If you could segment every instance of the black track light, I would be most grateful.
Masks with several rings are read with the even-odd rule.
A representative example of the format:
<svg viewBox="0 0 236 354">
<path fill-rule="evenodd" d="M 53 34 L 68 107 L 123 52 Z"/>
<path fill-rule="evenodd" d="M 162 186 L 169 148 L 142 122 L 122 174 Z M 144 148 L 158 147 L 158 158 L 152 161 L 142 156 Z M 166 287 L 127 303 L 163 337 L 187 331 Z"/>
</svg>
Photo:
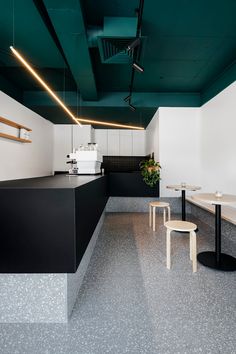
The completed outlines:
<svg viewBox="0 0 236 354">
<path fill-rule="evenodd" d="M 128 45 L 126 49 L 129 51 L 134 49 L 135 48 L 139 45 L 140 45 L 140 38 L 137 38 L 130 43 Z"/>
<path fill-rule="evenodd" d="M 137 71 L 141 73 L 145 72 L 144 71 L 144 68 L 135 62 L 133 64 L 133 68 Z"/>
<path fill-rule="evenodd" d="M 129 108 L 133 111 L 137 110 L 136 109 L 130 102 L 129 104 Z"/>
<path fill-rule="evenodd" d="M 124 100 L 125 102 L 130 101 L 131 97 L 131 94 L 128 95 L 128 96 L 124 98 Z"/>
</svg>

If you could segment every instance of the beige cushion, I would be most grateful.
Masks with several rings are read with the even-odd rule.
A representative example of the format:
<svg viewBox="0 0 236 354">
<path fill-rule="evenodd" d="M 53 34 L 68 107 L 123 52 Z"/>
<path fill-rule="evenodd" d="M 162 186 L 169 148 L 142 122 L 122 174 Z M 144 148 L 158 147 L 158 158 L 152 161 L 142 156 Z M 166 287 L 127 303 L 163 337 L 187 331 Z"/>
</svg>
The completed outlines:
<svg viewBox="0 0 236 354">
<path fill-rule="evenodd" d="M 170 220 L 172 221 L 168 221 L 165 223 L 165 227 L 167 227 L 169 229 L 177 231 L 193 231 L 197 229 L 197 225 L 191 222 L 184 221 L 180 220 Z"/>
<path fill-rule="evenodd" d="M 154 201 L 155 202 L 150 202 L 149 205 L 153 207 L 169 207 L 169 203 L 164 202 Z"/>
</svg>

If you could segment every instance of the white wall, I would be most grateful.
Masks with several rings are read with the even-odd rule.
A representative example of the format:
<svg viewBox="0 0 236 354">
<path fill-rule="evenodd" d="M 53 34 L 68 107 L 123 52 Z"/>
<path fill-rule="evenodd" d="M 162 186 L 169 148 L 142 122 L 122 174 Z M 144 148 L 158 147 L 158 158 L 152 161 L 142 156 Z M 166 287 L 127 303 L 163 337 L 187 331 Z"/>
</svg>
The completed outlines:
<svg viewBox="0 0 236 354">
<path fill-rule="evenodd" d="M 146 131 L 134 130 L 133 129 L 132 134 L 133 146 L 132 155 L 135 156 L 146 156 Z"/>
<path fill-rule="evenodd" d="M 201 147 L 200 154 L 202 174 L 202 186 L 204 191 L 213 192 L 217 190 L 224 192 L 222 193 L 236 194 L 236 112 L 236 81 L 211 100 L 202 106 L 201 129 Z"/>
<path fill-rule="evenodd" d="M 236 130 L 236 83 L 234 83 L 200 108 L 160 108 L 156 113 L 145 131 L 102 129 L 94 129 L 89 126 L 81 127 L 73 125 L 54 125 L 0 91 L 0 115 L 8 119 L 22 124 L 32 129 L 31 137 L 33 144 L 25 144 L 0 138 L 0 180 L 26 178 L 49 175 L 53 170 L 53 164 L 55 170 L 68 170 L 66 155 L 75 147 L 90 142 L 97 142 L 104 155 L 124 155 L 143 156 L 154 151 L 156 159 L 160 161 L 162 167 L 161 176 L 161 196 L 176 196 L 175 192 L 166 189 L 166 185 L 185 182 L 202 186 L 203 191 L 213 192 L 220 189 L 223 193 L 236 194 L 236 160 L 235 156 L 236 148 L 235 134 Z M 0 124 L 0 132 L 7 128 Z M 53 141 L 54 143 L 54 165 L 53 162 Z"/>
<path fill-rule="evenodd" d="M 200 108 L 159 108 L 159 157 L 162 168 L 161 173 L 161 196 L 169 196 L 176 197 L 177 195 L 175 191 L 165 189 L 167 184 L 178 184 L 185 181 L 187 184 L 201 185 L 200 150 Z"/>
<path fill-rule="evenodd" d="M 28 178 L 40 176 L 44 176 L 52 174 L 53 158 L 53 124 L 19 103 L 7 95 L 0 91 L 0 116 L 26 126 L 32 129 L 31 136 L 32 143 L 23 143 L 10 140 L 4 138 L 0 138 L 0 180 L 8 180 L 24 178 Z M 12 129 L 0 123 L 0 131 L 6 132 L 6 129 Z M 9 132 L 10 134 L 14 134 L 15 132 Z"/>
<path fill-rule="evenodd" d="M 54 158 L 53 163 L 54 171 L 68 171 L 69 167 L 70 166 L 65 163 L 68 161 L 67 156 L 70 152 L 72 152 L 73 147 L 72 146 L 72 137 L 73 133 L 72 129 L 72 125 L 66 125 L 59 124 L 61 125 L 54 125 Z"/>
<path fill-rule="evenodd" d="M 81 144 L 86 145 L 90 142 L 95 142 L 98 144 L 99 148 L 103 155 L 114 156 L 146 156 L 146 131 L 110 129 L 95 129 L 90 126 L 92 125 L 83 125 L 82 128 L 76 125 L 62 124 L 54 126 L 54 171 L 68 171 L 68 164 L 66 164 L 67 158 L 66 156 L 71 152 L 73 148 L 78 148 Z"/>
<path fill-rule="evenodd" d="M 155 114 L 149 124 L 146 129 L 146 155 L 151 154 L 154 152 L 154 156 L 155 160 L 159 160 L 159 110 L 157 110 Z"/>
<path fill-rule="evenodd" d="M 145 131 L 144 131 L 109 129 L 94 129 L 89 125 L 83 125 L 82 128 L 76 125 L 61 124 L 59 125 L 54 125 L 54 171 L 67 171 L 69 167 L 66 163 L 68 161 L 67 156 L 72 150 L 73 148 L 78 148 L 81 144 L 86 145 L 90 142 L 94 142 L 98 143 L 99 148 L 103 155 L 118 156 L 146 156 L 146 148 Z"/>
<path fill-rule="evenodd" d="M 54 161 L 53 165 L 55 171 L 67 171 L 71 166 L 65 163 L 68 161 L 67 156 L 69 153 L 73 151 L 73 148 L 78 148 L 81 144 L 86 145 L 93 140 L 93 130 L 90 125 L 83 125 L 81 128 L 79 125 L 63 124 L 54 125 Z"/>
<path fill-rule="evenodd" d="M 131 130 L 107 129 L 95 129 L 94 140 L 98 144 L 99 148 L 102 152 L 103 155 L 114 156 L 146 156 L 146 131 Z"/>
<path fill-rule="evenodd" d="M 147 153 L 154 151 L 156 159 L 160 161 L 162 167 L 161 174 L 161 196 L 177 196 L 176 191 L 166 190 L 166 185 L 171 184 L 177 184 L 183 182 L 201 186 L 203 192 L 214 192 L 218 189 L 224 193 L 236 194 L 236 140 L 235 136 L 236 128 L 236 81 L 200 108 L 160 108 L 155 115 L 147 128 L 146 137 L 146 141 Z"/>
<path fill-rule="evenodd" d="M 108 155 L 108 130 L 106 129 L 94 129 L 94 142 L 96 142 L 97 143 L 100 150 L 103 156 L 104 155 Z"/>
</svg>

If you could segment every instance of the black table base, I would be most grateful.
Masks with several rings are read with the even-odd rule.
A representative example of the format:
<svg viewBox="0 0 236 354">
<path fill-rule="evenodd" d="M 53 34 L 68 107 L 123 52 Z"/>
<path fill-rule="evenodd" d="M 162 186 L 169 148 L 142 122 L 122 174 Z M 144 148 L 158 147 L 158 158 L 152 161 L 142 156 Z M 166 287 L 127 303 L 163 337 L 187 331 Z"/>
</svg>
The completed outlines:
<svg viewBox="0 0 236 354">
<path fill-rule="evenodd" d="M 221 205 L 217 204 L 215 204 L 215 252 L 209 252 L 211 251 L 199 253 L 197 256 L 198 261 L 205 266 L 215 269 L 225 271 L 236 271 L 236 258 L 233 257 L 229 255 L 222 253 L 221 252 Z"/>
<path fill-rule="evenodd" d="M 207 267 L 219 270 L 226 271 L 235 271 L 236 269 L 236 258 L 233 257 L 229 255 L 222 253 L 220 255 L 220 259 L 221 260 L 217 261 L 216 252 L 212 252 L 208 251 L 210 252 L 203 252 L 198 254 L 197 258 L 200 263 Z"/>
<path fill-rule="evenodd" d="M 182 221 L 185 221 L 186 219 L 186 194 L 185 190 L 182 190 Z"/>
</svg>

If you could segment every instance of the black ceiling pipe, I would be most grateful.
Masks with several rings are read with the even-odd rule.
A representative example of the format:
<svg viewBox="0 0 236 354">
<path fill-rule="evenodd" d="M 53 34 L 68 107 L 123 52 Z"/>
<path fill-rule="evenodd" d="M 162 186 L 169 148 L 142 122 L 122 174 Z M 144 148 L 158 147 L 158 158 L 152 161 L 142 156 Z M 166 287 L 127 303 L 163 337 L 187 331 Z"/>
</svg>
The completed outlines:
<svg viewBox="0 0 236 354">
<path fill-rule="evenodd" d="M 49 16 L 46 8 L 42 0 L 33 0 L 34 3 L 42 19 L 52 38 L 55 44 L 63 58 L 67 67 L 70 69 L 70 68 L 65 55 L 62 47 L 56 33 Z"/>
<path fill-rule="evenodd" d="M 140 2 L 138 12 L 138 20 L 137 27 L 136 36 L 137 38 L 140 37 L 141 32 L 142 18 L 143 14 L 144 0 L 140 0 Z"/>
<path fill-rule="evenodd" d="M 137 59 L 138 53 L 138 48 L 140 44 L 141 27 L 142 23 L 143 10 L 144 4 L 144 0 L 140 0 L 139 7 L 137 12 L 138 14 L 138 18 L 136 34 L 136 39 L 130 44 L 134 43 L 137 44 L 138 42 L 138 45 L 135 45 L 134 48 L 130 48 L 133 50 L 133 60 L 132 67 L 131 80 L 129 88 L 129 101 L 128 99 L 130 109 L 133 111 L 136 109 L 131 103 L 133 89 L 135 70 L 134 65 Z M 145 70 L 142 67 L 143 71 Z"/>
</svg>

